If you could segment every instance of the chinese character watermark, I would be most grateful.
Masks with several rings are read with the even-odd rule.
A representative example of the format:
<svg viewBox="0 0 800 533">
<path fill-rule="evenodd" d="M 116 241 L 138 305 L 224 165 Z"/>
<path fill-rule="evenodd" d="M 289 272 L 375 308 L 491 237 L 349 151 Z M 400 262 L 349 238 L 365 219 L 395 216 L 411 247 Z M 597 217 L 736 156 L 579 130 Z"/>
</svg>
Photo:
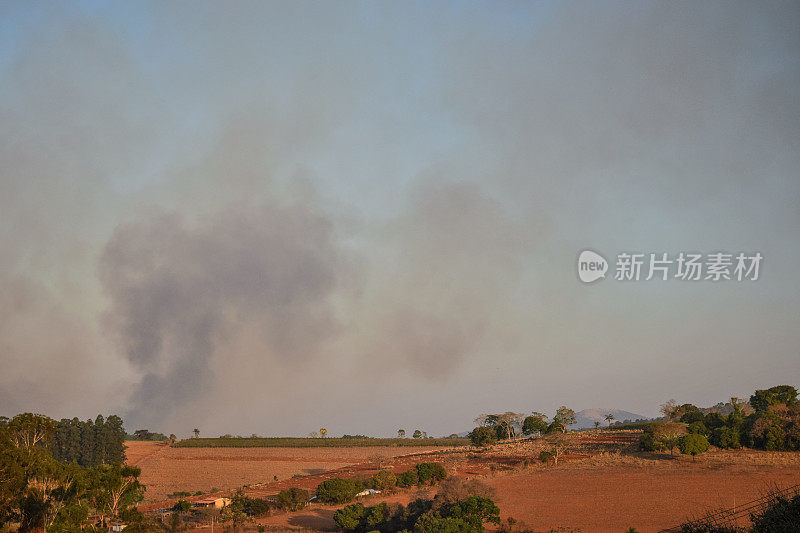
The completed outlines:
<svg viewBox="0 0 800 533">
<path fill-rule="evenodd" d="M 736 253 L 716 252 L 706 254 L 682 251 L 671 255 L 666 252 L 641 253 L 627 252 L 618 253 L 614 265 L 614 280 L 619 281 L 665 281 L 672 279 L 683 281 L 710 281 L 714 282 L 735 281 L 758 281 L 763 257 L 760 252 L 749 253 L 741 252 Z M 578 257 L 578 274 L 581 281 L 588 283 L 604 278 L 609 265 L 603 256 L 590 250 L 584 250 Z"/>
</svg>

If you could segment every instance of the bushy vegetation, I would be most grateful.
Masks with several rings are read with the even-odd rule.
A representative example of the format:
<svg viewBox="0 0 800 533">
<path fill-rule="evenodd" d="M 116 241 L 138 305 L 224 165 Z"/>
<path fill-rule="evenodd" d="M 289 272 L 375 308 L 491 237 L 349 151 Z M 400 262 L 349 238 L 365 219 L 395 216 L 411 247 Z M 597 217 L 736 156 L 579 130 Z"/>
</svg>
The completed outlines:
<svg viewBox="0 0 800 533">
<path fill-rule="evenodd" d="M 706 452 L 709 447 L 709 443 L 707 439 L 704 435 L 696 433 L 690 433 L 680 439 L 679 446 L 681 453 L 689 455 L 693 457 Z"/>
<path fill-rule="evenodd" d="M 320 483 L 316 490 L 316 495 L 318 500 L 323 503 L 339 504 L 351 501 L 360 492 L 364 490 L 364 484 L 360 480 L 349 478 L 331 478 Z"/>
<path fill-rule="evenodd" d="M 144 488 L 138 481 L 140 469 L 118 464 L 104 464 L 88 467 L 81 466 L 78 462 L 65 463 L 55 458 L 51 452 L 58 423 L 44 416 L 27 413 L 0 421 L 0 529 L 9 522 L 18 522 L 20 532 L 45 529 L 51 532 L 93 530 L 94 526 L 84 523 L 90 514 L 100 515 L 101 519 L 124 518 L 133 526 L 143 517 L 133 506 L 143 498 Z"/>
<path fill-rule="evenodd" d="M 126 436 L 126 440 L 139 441 L 166 441 L 171 439 L 162 433 L 157 432 L 153 432 L 147 429 L 137 429 L 134 433 Z"/>
<path fill-rule="evenodd" d="M 247 522 L 251 521 L 256 517 L 268 515 L 277 507 L 281 508 L 280 503 L 271 501 L 261 498 L 255 498 L 247 496 L 240 490 L 231 498 L 230 504 L 222 508 L 219 514 L 219 521 L 223 523 L 229 523 L 235 529 Z M 202 516 L 203 512 L 214 511 L 212 510 L 206 510 L 192 509 L 192 513 L 196 515 Z M 295 510 L 288 506 L 285 510 Z M 304 491 L 306 494 L 306 503 L 308 493 Z M 172 529 L 168 523 L 168 529 Z"/>
<path fill-rule="evenodd" d="M 422 446 L 445 447 L 465 446 L 469 444 L 469 439 L 451 438 L 442 439 L 370 438 L 359 436 L 349 436 L 345 438 L 317 438 L 283 437 L 268 438 L 258 437 L 195 438 L 178 441 L 174 446 L 178 447 L 292 447 L 296 448 L 315 447 L 365 447 L 388 446 L 394 447 L 411 446 Z"/>
<path fill-rule="evenodd" d="M 352 501 L 358 493 L 366 489 L 390 490 L 396 487 L 402 487 L 421 486 L 426 484 L 433 485 L 446 478 L 446 471 L 441 464 L 424 462 L 418 464 L 413 468 L 399 474 L 395 474 L 388 471 L 380 471 L 370 478 L 366 479 L 342 478 L 331 478 L 320 483 L 316 490 L 317 500 L 323 503 L 340 504 Z"/>
<path fill-rule="evenodd" d="M 428 484 L 432 485 L 439 481 L 446 479 L 446 470 L 441 464 L 424 462 L 426 463 L 421 463 L 416 466 L 418 483 L 420 485 Z"/>
<path fill-rule="evenodd" d="M 416 468 L 413 468 L 401 473 L 397 475 L 397 485 L 400 487 L 410 487 L 418 484 L 418 477 Z"/>
<path fill-rule="evenodd" d="M 675 443 L 674 436 L 672 440 L 659 437 L 659 432 L 663 433 L 666 428 L 676 428 L 675 424 L 683 424 L 688 435 L 701 435 L 707 439 L 708 443 L 720 448 L 736 449 L 744 446 L 752 448 L 773 451 L 785 451 L 800 450 L 800 406 L 797 391 L 793 386 L 783 385 L 756 391 L 750 398 L 749 404 L 735 398 L 731 400 L 728 414 L 723 414 L 717 408 L 706 412 L 691 404 L 676 405 L 673 400 L 662 407 L 668 422 L 657 422 L 648 424 L 641 439 L 641 448 L 647 450 L 656 450 L 668 448 L 667 444 Z M 690 442 L 701 442 L 693 437 Z"/>
<path fill-rule="evenodd" d="M 185 500 L 179 500 L 179 501 L 175 503 L 172 509 L 173 511 L 178 512 L 184 512 L 188 511 L 192 508 L 192 504 L 189 502 Z"/>
<path fill-rule="evenodd" d="M 482 414 L 475 420 L 479 425 L 472 430 L 468 436 L 472 444 L 478 446 L 489 446 L 501 440 L 515 438 L 519 435 L 532 436 L 538 436 L 544 433 L 565 433 L 571 425 L 576 423 L 574 410 L 562 405 L 556 412 L 551 422 L 547 422 L 547 415 L 534 411 L 529 417 L 519 413 L 509 412 L 498 414 Z"/>
<path fill-rule="evenodd" d="M 795 494 L 792 496 L 773 496 L 763 510 L 751 516 L 752 525 L 752 533 L 764 533 L 796 531 L 800 526 L 800 494 Z"/>
<path fill-rule="evenodd" d="M 94 421 L 90 420 L 81 421 L 77 418 L 46 422 L 55 424 L 52 433 L 52 437 L 47 444 L 54 458 L 65 463 L 75 462 L 84 467 L 95 466 L 103 464 L 122 464 L 125 460 L 124 443 L 126 436 L 121 417 L 115 415 L 111 415 L 104 419 L 103 415 L 98 415 Z"/>
<path fill-rule="evenodd" d="M 469 433 L 469 437 L 472 444 L 476 446 L 490 446 L 498 442 L 497 432 L 494 428 L 486 426 L 478 426 Z"/>
<path fill-rule="evenodd" d="M 276 502 L 278 507 L 283 510 L 290 511 L 296 511 L 305 508 L 310 498 L 309 492 L 303 489 L 293 487 L 293 488 L 283 490 L 278 494 Z"/>
<path fill-rule="evenodd" d="M 389 505 L 385 503 L 367 507 L 360 503 L 351 504 L 337 511 L 334 515 L 334 520 L 343 530 L 361 533 L 372 531 L 387 533 L 403 531 L 414 531 L 423 533 L 448 532 L 478 533 L 484 531 L 484 523 L 500 524 L 499 515 L 500 511 L 492 499 L 492 490 L 477 480 L 467 481 L 449 477 L 443 484 L 440 491 L 433 500 L 418 499 L 405 506 L 399 504 Z"/>
<path fill-rule="evenodd" d="M 655 422 L 648 425 L 645 429 L 640 439 L 640 449 L 647 451 L 670 451 L 671 456 L 679 445 L 681 440 L 688 432 L 686 424 L 675 422 Z"/>
</svg>

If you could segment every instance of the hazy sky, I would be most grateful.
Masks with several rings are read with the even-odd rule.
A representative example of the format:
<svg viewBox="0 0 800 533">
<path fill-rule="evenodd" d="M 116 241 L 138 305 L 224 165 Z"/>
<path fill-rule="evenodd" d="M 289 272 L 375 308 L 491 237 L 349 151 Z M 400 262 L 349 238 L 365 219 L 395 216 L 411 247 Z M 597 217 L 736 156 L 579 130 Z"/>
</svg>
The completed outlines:
<svg viewBox="0 0 800 533">
<path fill-rule="evenodd" d="M 419 428 L 435 436 L 465 430 L 480 412 L 552 410 L 559 406 L 620 408 L 652 416 L 667 398 L 707 405 L 772 385 L 800 385 L 800 31 L 800 6 L 795 2 L 453 3 L 407 2 L 19 2 L 0 3 L 0 415 L 34 410 L 59 418 L 120 412 L 129 430 L 142 427 L 180 434 L 306 434 L 325 426 L 330 432 L 382 435 Z M 583 286 L 575 275 L 577 254 L 588 247 L 613 260 L 617 252 L 762 252 L 764 260 L 758 282 L 602 281 Z"/>
</svg>

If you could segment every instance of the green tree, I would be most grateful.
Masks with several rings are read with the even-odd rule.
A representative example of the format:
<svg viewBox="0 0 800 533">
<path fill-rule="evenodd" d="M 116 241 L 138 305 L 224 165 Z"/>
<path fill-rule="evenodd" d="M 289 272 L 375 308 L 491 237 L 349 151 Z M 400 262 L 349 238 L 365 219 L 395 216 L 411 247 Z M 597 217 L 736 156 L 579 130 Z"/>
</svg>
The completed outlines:
<svg viewBox="0 0 800 533">
<path fill-rule="evenodd" d="M 383 490 L 389 490 L 394 488 L 397 484 L 397 476 L 393 473 L 389 471 L 385 470 L 381 470 L 373 476 L 373 484 L 376 489 Z"/>
<path fill-rule="evenodd" d="M 14 446 L 5 427 L 0 427 L 0 528 L 12 517 L 18 504 L 19 497 L 25 489 L 27 484 L 26 459 L 27 451 Z"/>
<path fill-rule="evenodd" d="M 422 437 L 422 432 L 418 429 L 416 430 L 415 430 L 412 436 L 414 439 L 418 439 Z"/>
<path fill-rule="evenodd" d="M 93 471 L 94 477 L 91 490 L 94 506 L 103 514 L 116 517 L 121 510 L 139 502 L 143 499 L 145 487 L 138 481 L 141 471 L 139 467 L 124 465 L 96 466 Z"/>
<path fill-rule="evenodd" d="M 320 483 L 316 490 L 317 499 L 321 502 L 326 503 L 334 503 L 338 504 L 350 502 L 355 496 L 355 495 L 363 490 L 363 485 L 360 481 L 352 479 L 336 478 L 331 478 Z"/>
<path fill-rule="evenodd" d="M 524 419 L 522 426 L 522 433 L 525 435 L 540 435 L 546 431 L 548 425 L 546 421 L 547 416 L 541 413 L 533 412 L 532 414 Z"/>
<path fill-rule="evenodd" d="M 404 429 L 398 429 L 398 438 L 405 438 L 406 432 Z"/>
<path fill-rule="evenodd" d="M 199 438 L 200 430 L 198 428 L 194 428 L 193 431 L 194 438 Z"/>
<path fill-rule="evenodd" d="M 576 423 L 575 414 L 573 410 L 566 407 L 566 406 L 562 406 L 557 409 L 556 414 L 553 419 L 554 427 L 559 428 L 560 432 L 566 433 L 568 426 L 572 425 Z"/>
<path fill-rule="evenodd" d="M 95 457 L 95 433 L 92 420 L 88 420 L 80 424 L 80 457 L 78 461 L 81 466 L 87 467 L 98 464 Z"/>
<path fill-rule="evenodd" d="M 123 421 L 118 415 L 110 415 L 105 421 L 105 434 L 107 441 L 105 446 L 106 454 L 106 463 L 114 465 L 119 465 L 124 463 L 126 459 L 124 442 L 126 438 L 126 433 L 123 425 Z"/>
<path fill-rule="evenodd" d="M 55 421 L 46 416 L 30 413 L 24 413 L 15 416 L 7 423 L 8 433 L 11 441 L 16 447 L 20 448 L 24 447 L 29 449 L 41 442 L 47 442 L 52 436 L 56 427 Z"/>
<path fill-rule="evenodd" d="M 794 387 L 786 385 L 782 385 L 763 390 L 756 390 L 754 394 L 750 397 L 750 403 L 757 413 L 766 412 L 770 406 L 782 404 L 790 405 L 797 402 L 798 393 Z"/>
<path fill-rule="evenodd" d="M 397 477 L 397 485 L 403 487 L 408 487 L 418 484 L 418 479 L 416 467 L 401 473 Z"/>
<path fill-rule="evenodd" d="M 612 413 L 608 413 L 604 418 L 608 423 L 609 428 L 610 427 L 612 422 L 616 419 Z"/>
<path fill-rule="evenodd" d="M 336 511 L 333 516 L 335 523 L 341 528 L 346 531 L 353 531 L 359 528 L 366 513 L 366 508 L 360 503 L 354 503 Z"/>
<path fill-rule="evenodd" d="M 277 500 L 278 507 L 284 510 L 293 511 L 297 511 L 305 508 L 309 500 L 309 495 L 308 491 L 296 487 L 292 487 L 281 491 L 278 495 Z"/>
<path fill-rule="evenodd" d="M 681 437 L 687 434 L 686 424 L 674 422 L 659 422 L 654 425 L 654 435 L 655 441 L 659 448 L 669 450 L 672 456 L 675 448 L 679 446 Z"/>
<path fill-rule="evenodd" d="M 478 531 L 483 531 L 484 527 L 482 523 L 487 522 L 500 525 L 500 510 L 495 503 L 491 499 L 477 496 L 472 496 L 461 502 L 456 503 L 447 508 L 443 514 L 450 518 L 462 519 Z"/>
<path fill-rule="evenodd" d="M 688 425 L 687 429 L 690 434 L 701 434 L 707 436 L 709 433 L 707 428 L 702 421 L 695 421 Z"/>
<path fill-rule="evenodd" d="M 185 500 L 179 500 L 173 505 L 172 510 L 176 512 L 185 512 L 189 511 L 193 507 L 191 503 Z"/>
<path fill-rule="evenodd" d="M 679 421 L 685 423 L 690 424 L 694 422 L 701 422 L 704 420 L 704 416 L 701 410 L 696 406 L 692 404 L 682 404 L 678 409 L 678 414 L 680 412 Z"/>
<path fill-rule="evenodd" d="M 477 446 L 489 446 L 495 444 L 497 441 L 497 434 L 494 429 L 486 426 L 479 426 L 470 431 L 469 437 L 472 443 Z"/>
<path fill-rule="evenodd" d="M 706 452 L 709 447 L 709 442 L 705 436 L 697 433 L 691 433 L 681 438 L 679 446 L 681 453 L 690 455 L 694 458 L 695 456 Z"/>
<path fill-rule="evenodd" d="M 423 462 L 416 465 L 418 481 L 420 485 L 427 483 L 433 485 L 436 481 L 440 481 L 446 479 L 446 470 L 442 465 L 437 463 Z"/>
</svg>

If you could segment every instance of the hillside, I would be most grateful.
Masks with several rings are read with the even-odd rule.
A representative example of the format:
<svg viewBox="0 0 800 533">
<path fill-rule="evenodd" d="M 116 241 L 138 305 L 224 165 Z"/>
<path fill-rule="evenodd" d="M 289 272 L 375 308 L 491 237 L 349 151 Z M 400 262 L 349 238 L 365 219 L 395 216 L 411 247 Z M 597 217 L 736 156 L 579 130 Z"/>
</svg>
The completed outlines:
<svg viewBox="0 0 800 533">
<path fill-rule="evenodd" d="M 574 429 L 593 428 L 595 421 L 600 422 L 603 427 L 609 425 L 605 420 L 605 416 L 610 413 L 614 416 L 615 422 L 622 422 L 626 420 L 634 421 L 641 419 L 647 419 L 648 417 L 638 414 L 618 409 L 596 408 L 585 409 L 576 413 L 576 424 L 569 428 Z"/>
</svg>

